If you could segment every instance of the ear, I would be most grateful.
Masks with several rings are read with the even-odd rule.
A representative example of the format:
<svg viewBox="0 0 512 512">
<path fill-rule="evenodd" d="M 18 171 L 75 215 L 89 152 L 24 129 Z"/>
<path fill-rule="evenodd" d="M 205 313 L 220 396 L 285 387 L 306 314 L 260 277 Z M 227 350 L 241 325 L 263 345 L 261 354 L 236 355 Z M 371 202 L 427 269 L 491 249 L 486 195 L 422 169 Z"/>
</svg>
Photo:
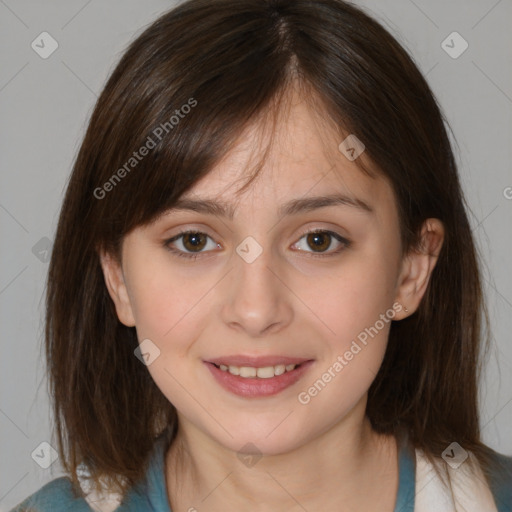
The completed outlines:
<svg viewBox="0 0 512 512">
<path fill-rule="evenodd" d="M 120 264 L 114 256 L 104 252 L 100 252 L 100 261 L 104 276 L 106 286 L 110 296 L 114 303 L 119 320 L 125 325 L 129 327 L 135 326 L 135 320 L 122 269 Z"/>
<path fill-rule="evenodd" d="M 442 223 L 439 219 L 429 218 L 423 223 L 419 247 L 411 249 L 402 262 L 402 267 L 397 285 L 397 289 L 396 302 L 402 304 L 403 308 L 395 317 L 396 321 L 402 319 L 410 315 L 416 311 L 426 290 L 433 270 L 437 262 L 444 240 L 444 227 Z"/>
</svg>

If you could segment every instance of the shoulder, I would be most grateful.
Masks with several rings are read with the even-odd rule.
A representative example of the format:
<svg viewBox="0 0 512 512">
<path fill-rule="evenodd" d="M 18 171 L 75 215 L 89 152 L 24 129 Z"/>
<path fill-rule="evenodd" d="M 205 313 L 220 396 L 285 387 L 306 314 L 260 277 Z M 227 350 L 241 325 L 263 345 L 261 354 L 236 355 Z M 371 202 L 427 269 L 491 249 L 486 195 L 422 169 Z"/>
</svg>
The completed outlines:
<svg viewBox="0 0 512 512">
<path fill-rule="evenodd" d="M 80 489 L 75 489 L 70 478 L 65 476 L 52 480 L 15 507 L 9 512 L 88 512 L 95 511 L 100 512 L 156 510 L 164 512 L 171 512 L 167 498 L 164 474 L 165 469 L 164 455 L 169 442 L 163 434 L 155 443 L 144 478 L 135 486 L 131 488 L 123 495 L 108 491 L 108 486 L 97 489 L 92 486 L 89 481 L 90 473 L 85 465 L 80 465 L 77 469 L 77 475 L 80 485 Z"/>
<path fill-rule="evenodd" d="M 512 512 L 512 456 L 508 456 L 495 452 L 494 451 L 493 456 L 494 467 L 493 467 L 489 476 L 491 489 L 499 512 Z"/>
<path fill-rule="evenodd" d="M 457 509 L 456 506 L 462 505 L 463 509 L 469 512 L 479 512 L 483 510 L 495 512 L 512 512 L 512 457 L 493 452 L 491 457 L 492 461 L 492 467 L 486 480 L 478 461 L 472 452 L 467 452 L 467 459 L 456 464 L 449 464 L 442 459 L 436 457 L 436 465 L 443 476 L 448 477 L 451 488 L 447 489 L 432 465 L 427 459 L 421 450 L 416 450 L 416 486 L 418 490 L 416 497 L 417 506 L 414 510 L 420 512 L 431 510 L 436 510 L 440 512 Z"/>
<path fill-rule="evenodd" d="M 49 482 L 12 509 L 11 512 L 66 512 L 70 511 L 77 512 L 89 512 L 92 510 L 82 496 L 75 491 L 71 481 L 68 477 L 60 477 Z"/>
</svg>

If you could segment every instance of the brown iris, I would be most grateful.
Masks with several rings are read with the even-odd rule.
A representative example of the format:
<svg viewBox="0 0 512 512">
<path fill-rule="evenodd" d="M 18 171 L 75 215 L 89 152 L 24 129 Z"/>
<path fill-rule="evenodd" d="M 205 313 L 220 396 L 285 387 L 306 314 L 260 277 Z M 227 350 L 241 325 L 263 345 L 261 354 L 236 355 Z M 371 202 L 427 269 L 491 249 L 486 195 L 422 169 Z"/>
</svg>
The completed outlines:
<svg viewBox="0 0 512 512">
<path fill-rule="evenodd" d="M 314 232 L 307 235 L 307 242 L 310 247 L 315 249 L 316 253 L 317 252 L 322 252 L 330 247 L 331 239 L 330 241 L 331 236 L 327 233 L 318 232 Z M 316 249 L 320 249 L 318 251 Z"/>
<path fill-rule="evenodd" d="M 198 252 L 202 250 L 206 244 L 207 240 L 207 235 L 197 232 L 199 233 L 187 233 L 183 234 L 182 239 L 183 244 L 186 249 L 193 252 L 197 251 Z"/>
</svg>

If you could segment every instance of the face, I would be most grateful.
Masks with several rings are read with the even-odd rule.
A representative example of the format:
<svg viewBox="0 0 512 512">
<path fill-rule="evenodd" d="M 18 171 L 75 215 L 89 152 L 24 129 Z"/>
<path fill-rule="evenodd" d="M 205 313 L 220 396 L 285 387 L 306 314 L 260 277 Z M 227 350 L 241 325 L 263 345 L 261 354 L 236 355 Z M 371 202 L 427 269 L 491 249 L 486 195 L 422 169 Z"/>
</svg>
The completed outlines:
<svg viewBox="0 0 512 512">
<path fill-rule="evenodd" d="M 278 126 L 274 143 L 259 177 L 241 195 L 235 193 L 260 145 L 256 127 L 246 132 L 235 149 L 181 199 L 222 203 L 228 213 L 208 212 L 204 208 L 171 210 L 149 226 L 138 227 L 124 238 L 121 267 L 104 257 L 102 262 L 110 292 L 122 323 L 135 326 L 144 351 L 150 354 L 148 370 L 163 393 L 176 408 L 181 419 L 224 446 L 236 451 L 249 442 L 266 454 L 284 453 L 308 442 L 339 423 L 363 400 L 383 360 L 391 321 L 405 317 L 402 305 L 412 311 L 421 297 L 422 262 L 402 260 L 397 210 L 391 186 L 382 178 L 369 178 L 338 150 L 336 137 L 323 131 L 305 103 L 296 100 Z M 336 196 L 342 199 L 313 203 L 312 198 Z"/>
</svg>

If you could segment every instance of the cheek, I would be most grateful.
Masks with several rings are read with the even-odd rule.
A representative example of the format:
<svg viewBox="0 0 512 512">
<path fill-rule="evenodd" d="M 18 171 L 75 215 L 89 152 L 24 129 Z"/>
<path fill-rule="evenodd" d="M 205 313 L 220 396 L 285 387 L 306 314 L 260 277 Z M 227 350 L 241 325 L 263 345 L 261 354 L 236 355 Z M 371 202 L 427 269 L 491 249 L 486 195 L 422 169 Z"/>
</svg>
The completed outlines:
<svg viewBox="0 0 512 512">
<path fill-rule="evenodd" d="M 152 257 L 152 265 L 142 265 L 138 273 L 132 272 L 131 287 L 131 298 L 136 324 L 136 329 L 139 342 L 148 339 L 157 346 L 153 350 L 160 351 L 147 368 L 156 384 L 171 403 L 179 410 L 189 412 L 194 409 L 189 396 L 182 391 L 194 389 L 199 382 L 197 365 L 190 365 L 190 359 L 199 358 L 200 354 L 190 354 L 195 348 L 194 340 L 198 339 L 204 329 L 205 313 L 208 309 L 208 292 L 216 282 L 207 278 L 202 279 L 192 278 L 183 273 L 177 274 L 166 261 L 159 261 L 157 257 Z"/>
<path fill-rule="evenodd" d="M 389 274 L 390 270 L 387 264 L 377 258 L 359 258 L 338 272 L 333 272 L 330 280 L 309 294 L 306 300 L 313 305 L 315 312 L 320 319 L 324 335 L 324 345 L 320 348 L 321 358 L 313 375 L 303 384 L 299 401 L 309 414 L 327 414 L 326 420 L 334 422 L 349 412 L 367 391 L 378 372 L 385 354 L 390 327 L 395 314 L 393 307 L 394 297 L 393 281 Z"/>
<path fill-rule="evenodd" d="M 172 267 L 164 257 L 152 257 L 151 264 L 138 267 L 139 272 L 132 272 L 131 287 L 131 299 L 139 340 L 148 338 L 154 341 L 162 351 L 171 352 L 178 356 L 184 353 L 190 342 L 199 335 L 204 318 L 204 312 L 208 305 L 208 293 L 215 284 L 215 280 L 208 278 L 207 274 L 198 280 L 196 272 L 194 279 L 185 272 L 177 272 L 176 267 Z"/>
<path fill-rule="evenodd" d="M 394 268 L 391 262 L 379 257 L 374 251 L 366 254 L 358 253 L 345 260 L 342 265 L 332 268 L 329 272 L 315 280 L 315 287 L 311 283 L 311 279 L 304 279 L 302 285 L 298 282 L 298 289 L 302 290 L 301 297 L 325 327 L 325 332 L 330 339 L 337 340 L 337 348 L 340 349 L 358 335 L 363 330 L 373 325 L 392 305 L 395 297 L 394 278 Z"/>
</svg>

